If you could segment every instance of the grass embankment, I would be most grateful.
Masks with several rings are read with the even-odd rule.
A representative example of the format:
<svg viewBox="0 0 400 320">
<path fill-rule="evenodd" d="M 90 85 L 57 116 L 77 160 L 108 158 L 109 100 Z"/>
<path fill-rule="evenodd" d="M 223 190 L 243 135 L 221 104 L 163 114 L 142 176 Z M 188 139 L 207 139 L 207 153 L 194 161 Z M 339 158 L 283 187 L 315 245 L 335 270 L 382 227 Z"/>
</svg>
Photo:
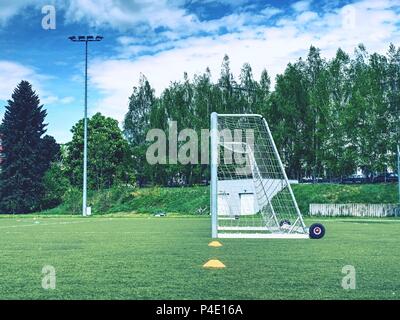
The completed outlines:
<svg viewBox="0 0 400 320">
<path fill-rule="evenodd" d="M 120 187 L 102 191 L 89 193 L 89 204 L 92 208 L 94 214 L 115 213 L 123 212 L 128 213 L 135 213 L 152 214 L 160 212 L 164 212 L 170 214 L 200 215 L 209 213 L 209 187 L 199 186 L 194 187 L 176 188 L 163 188 L 159 187 L 138 189 L 136 188 Z M 310 203 L 397 203 L 397 184 L 357 185 L 348 185 L 326 184 L 307 185 L 303 184 L 292 186 L 300 208 L 304 215 L 308 213 Z M 67 195 L 63 204 L 57 208 L 47 211 L 46 214 L 79 214 L 81 211 L 81 194 L 78 190 Z"/>
<path fill-rule="evenodd" d="M 197 187 L 173 188 L 158 187 L 148 188 L 121 187 L 95 192 L 90 192 L 89 195 L 88 205 L 92 207 L 93 214 L 120 213 L 154 214 L 163 212 L 169 214 L 188 215 L 201 215 L 209 213 L 209 187 L 195 186 Z M 82 205 L 81 192 L 74 192 L 66 195 L 63 204 L 56 208 L 44 212 L 47 214 L 80 214 Z"/>
</svg>

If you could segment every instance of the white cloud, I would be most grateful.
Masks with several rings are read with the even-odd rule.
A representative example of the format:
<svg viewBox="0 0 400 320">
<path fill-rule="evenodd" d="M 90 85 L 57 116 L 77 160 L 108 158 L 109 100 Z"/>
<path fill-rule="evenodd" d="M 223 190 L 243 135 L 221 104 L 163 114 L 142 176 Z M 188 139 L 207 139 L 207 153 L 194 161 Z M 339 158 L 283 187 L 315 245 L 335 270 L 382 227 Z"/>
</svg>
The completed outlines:
<svg viewBox="0 0 400 320">
<path fill-rule="evenodd" d="M 227 33 L 236 33 L 241 32 L 244 38 L 247 32 L 252 29 L 248 26 L 255 26 L 283 12 L 283 10 L 268 6 L 256 14 L 248 12 L 234 13 L 218 19 L 203 21 L 199 21 L 193 24 L 188 28 L 177 31 L 166 31 L 159 33 L 154 45 L 151 38 L 145 38 L 125 36 L 121 36 L 117 40 L 121 46 L 119 50 L 121 53 L 119 57 L 124 58 L 145 54 L 153 54 L 157 52 L 177 48 L 185 47 L 189 41 L 193 40 L 197 34 L 202 33 L 215 34 L 223 28 Z M 164 40 L 160 42 L 160 38 Z"/>
<path fill-rule="evenodd" d="M 215 81 L 219 77 L 219 73 L 223 56 L 227 52 L 231 59 L 231 67 L 233 72 L 238 75 L 243 62 L 250 62 L 257 78 L 259 77 L 262 69 L 266 67 L 273 76 L 282 70 L 282 66 L 286 64 L 290 58 L 295 59 L 299 50 L 304 49 L 304 43 L 309 43 L 311 39 L 308 35 L 300 36 L 293 40 L 296 32 L 294 28 L 289 27 L 284 29 L 271 28 L 267 30 L 259 29 L 258 32 L 265 32 L 262 38 L 255 37 L 257 30 L 253 30 L 253 39 L 243 33 L 218 37 L 191 38 L 181 42 L 179 47 L 172 50 L 164 51 L 152 56 L 145 56 L 133 61 L 126 59 L 119 59 L 93 62 L 90 71 L 91 83 L 106 97 L 97 104 L 97 110 L 122 120 L 127 110 L 128 98 L 132 92 L 133 85 L 137 83 L 140 73 L 145 74 L 158 95 L 172 81 L 181 80 L 184 70 L 192 76 L 197 73 L 204 72 L 206 68 L 210 67 Z M 282 51 L 286 54 L 283 58 Z M 292 41 L 288 42 L 288 36 Z"/>
<path fill-rule="evenodd" d="M 25 66 L 16 62 L 10 61 L 0 60 L 0 100 L 6 100 L 10 99 L 12 92 L 21 81 L 22 80 L 26 80 L 32 83 L 32 84 L 37 91 L 41 90 L 41 86 L 40 84 L 46 77 L 42 75 L 37 74 L 33 68 Z"/>
<path fill-rule="evenodd" d="M 70 104 L 75 101 L 75 98 L 71 96 L 69 96 L 61 98 L 57 96 L 53 95 L 44 95 L 41 100 L 42 104 L 47 105 L 45 106 L 54 105 L 66 105 Z"/>
<path fill-rule="evenodd" d="M 62 104 L 70 104 L 75 101 L 75 98 L 71 96 L 67 96 L 68 97 L 61 98 L 60 101 Z"/>
<path fill-rule="evenodd" d="M 171 40 L 175 40 L 196 34 L 205 32 L 210 33 L 217 32 L 222 28 L 230 31 L 237 31 L 241 29 L 246 25 L 254 25 L 283 12 L 282 10 L 269 5 L 266 6 L 256 14 L 245 10 L 241 10 L 239 4 L 235 2 L 234 5 L 239 7 L 237 11 L 217 19 L 209 20 L 201 20 L 194 14 L 189 12 L 181 6 L 183 1 L 152 0 L 146 1 L 134 1 L 130 2 L 121 0 L 69 0 L 68 4 L 64 4 L 66 23 L 85 22 L 93 27 L 98 27 L 102 28 L 109 27 L 122 31 L 132 30 L 142 36 L 135 38 L 139 41 L 144 39 L 149 42 L 154 37 L 157 41 L 162 37 Z M 155 33 L 155 30 L 160 27 L 165 28 L 165 32 L 159 32 Z M 120 42 L 132 38 L 125 36 L 120 38 Z"/>
<path fill-rule="evenodd" d="M 284 10 L 280 9 L 270 6 L 268 6 L 266 7 L 259 12 L 267 18 L 270 18 L 274 16 L 283 12 L 283 11 Z"/>
<path fill-rule="evenodd" d="M 50 96 L 46 96 L 42 98 L 41 102 L 46 105 L 50 105 L 55 103 L 60 100 L 59 99 L 57 96 L 51 95 Z"/>
<path fill-rule="evenodd" d="M 48 4 L 52 2 L 52 0 L 47 0 L 49 1 L 43 0 L 1 0 L 0 3 L 0 26 L 3 26 L 8 23 L 10 19 L 25 9 L 30 6 L 34 6 L 36 8 L 40 7 L 46 4 Z"/>
<path fill-rule="evenodd" d="M 216 3 L 233 6 L 240 6 L 249 3 L 251 3 L 251 0 L 192 0 L 191 3 L 198 3 L 203 4 Z"/>
<path fill-rule="evenodd" d="M 277 73 L 283 72 L 287 63 L 305 55 L 311 44 L 321 48 L 323 56 L 333 57 L 339 46 L 350 53 L 362 41 L 370 51 L 385 52 L 390 42 L 400 43 L 399 22 L 399 0 L 362 0 L 338 9 L 331 6 L 323 6 L 325 11 L 313 12 L 313 1 L 299 1 L 292 4 L 286 11 L 267 5 L 256 13 L 239 9 L 230 14 L 218 19 L 203 21 L 193 14 L 182 8 L 183 0 L 171 1 L 75 0 L 64 1 L 56 0 L 59 7 L 64 9 L 67 23 L 83 22 L 97 28 L 111 28 L 126 32 L 124 36 L 118 38 L 118 53 L 115 57 L 105 61 L 99 59 L 91 61 L 89 73 L 92 86 L 100 92 L 103 98 L 98 101 L 97 110 L 121 120 L 127 110 L 128 98 L 141 73 L 146 75 L 159 94 L 172 81 L 181 80 L 184 70 L 191 74 L 202 72 L 209 66 L 215 81 L 219 75 L 223 54 L 229 54 L 233 71 L 237 76 L 243 63 L 248 62 L 252 65 L 254 75 L 258 79 L 263 68 L 267 69 L 273 79 Z M 4 96 L 8 97 L 18 81 L 23 78 L 32 78 L 40 86 L 35 70 L 16 64 L 2 66 L 0 61 L 0 100 Z M 0 5 L 0 22 L 6 20 L 32 0 L 4 0 Z M 44 97 L 54 103 L 71 103 L 67 97 L 62 98 L 49 94 Z M 280 17 L 279 21 L 274 25 L 268 20 L 272 17 Z M 153 30 L 162 25 L 167 31 L 157 33 Z M 13 68 L 7 72 L 1 72 L 3 68 Z M 215 0 L 228 4 L 229 0 Z M 3 74 L 7 74 L 7 79 L 2 79 Z M 244 0 L 241 4 L 250 3 Z"/>
<path fill-rule="evenodd" d="M 31 83 L 33 88 L 39 96 L 41 103 L 47 106 L 61 104 L 65 105 L 74 102 L 75 98 L 71 96 L 67 96 L 61 98 L 49 92 L 44 85 L 45 82 L 52 79 L 52 76 L 44 75 L 39 73 L 31 67 L 23 65 L 17 62 L 12 61 L 0 60 L 0 100 L 6 101 L 10 99 L 14 90 L 21 81 L 25 80 Z"/>
<path fill-rule="evenodd" d="M 3 25 L 8 22 L 9 19 L 15 15 L 25 6 L 27 1 L 21 0 L 2 0 L 0 4 L 0 25 Z"/>
<path fill-rule="evenodd" d="M 294 9 L 292 10 L 294 10 L 298 12 L 302 12 L 308 10 L 310 8 L 312 0 L 303 0 L 301 1 L 296 2 L 290 6 Z"/>
<path fill-rule="evenodd" d="M 318 14 L 315 12 L 310 11 L 306 11 L 302 13 L 297 17 L 297 22 L 301 24 L 307 23 L 318 18 Z"/>
<path fill-rule="evenodd" d="M 36 92 L 45 108 L 48 111 L 49 115 L 53 113 L 52 106 L 69 105 L 75 101 L 75 98 L 71 96 L 60 97 L 54 94 L 49 91 L 49 80 L 54 79 L 50 76 L 38 73 L 34 68 L 24 65 L 14 61 L 0 60 L 0 121 L 4 115 L 6 102 L 9 98 L 10 100 L 14 90 L 21 81 L 25 80 L 31 83 L 33 88 Z M 57 140 L 62 142 L 69 141 L 71 137 L 70 131 L 66 128 L 63 130 L 50 122 L 48 129 L 48 134 L 54 135 Z"/>
<path fill-rule="evenodd" d="M 265 67 L 273 79 L 276 74 L 283 72 L 287 63 L 307 54 L 310 45 L 318 46 L 322 51 L 322 55 L 328 58 L 333 57 L 339 47 L 351 53 L 361 41 L 372 52 L 385 53 L 390 43 L 400 43 L 400 31 L 396 25 L 400 17 L 392 7 L 394 3 L 390 0 L 366 0 L 355 3 L 352 7 L 355 13 L 355 19 L 353 24 L 342 23 L 347 20 L 346 10 L 336 9 L 318 15 L 314 12 L 298 10 L 292 19 L 281 20 L 277 26 L 248 26 L 243 22 L 248 17 L 242 17 L 242 22 L 236 21 L 236 26 L 229 34 L 198 37 L 194 37 L 161 43 L 158 51 L 144 45 L 135 45 L 138 39 L 125 37 L 120 40 L 122 55 L 106 61 L 100 60 L 94 61 L 90 70 L 91 83 L 104 96 L 97 104 L 97 110 L 121 120 L 127 110 L 128 98 L 132 92 L 132 87 L 137 84 L 140 73 L 145 74 L 158 94 L 172 82 L 181 80 L 185 70 L 190 76 L 203 71 L 209 66 L 215 81 L 219 76 L 222 59 L 225 53 L 231 57 L 231 69 L 237 77 L 244 62 L 251 63 L 256 80 L 260 77 L 261 72 Z M 128 59 L 135 51 L 148 50 L 153 54 Z M 220 20 L 235 24 L 234 18 L 228 16 Z M 214 21 L 204 26 L 211 29 L 213 24 L 218 25 L 221 21 Z M 303 9 L 308 8 L 303 4 Z"/>
<path fill-rule="evenodd" d="M 183 9 L 173 3 L 165 0 L 149 1 L 134 1 L 112 0 L 70 0 L 66 7 L 66 20 L 71 23 L 78 22 L 86 22 L 90 25 L 96 27 L 110 26 L 122 30 L 131 29 L 136 26 L 145 24 L 153 29 L 162 26 L 174 29 L 182 25 L 191 24 L 193 20 L 197 20 L 196 16 L 189 14 Z"/>
</svg>

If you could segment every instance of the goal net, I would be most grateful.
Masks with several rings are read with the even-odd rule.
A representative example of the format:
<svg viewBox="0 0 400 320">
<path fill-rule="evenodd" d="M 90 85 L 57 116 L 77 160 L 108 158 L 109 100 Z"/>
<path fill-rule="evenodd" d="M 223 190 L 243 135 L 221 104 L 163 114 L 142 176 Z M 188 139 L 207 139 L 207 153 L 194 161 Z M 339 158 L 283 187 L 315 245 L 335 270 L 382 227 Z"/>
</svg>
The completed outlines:
<svg viewBox="0 0 400 320">
<path fill-rule="evenodd" d="M 303 220 L 267 123 L 263 116 L 251 114 L 232 115 L 212 113 L 211 118 L 211 195 L 212 237 L 217 238 L 247 238 L 308 238 L 308 231 Z"/>
</svg>

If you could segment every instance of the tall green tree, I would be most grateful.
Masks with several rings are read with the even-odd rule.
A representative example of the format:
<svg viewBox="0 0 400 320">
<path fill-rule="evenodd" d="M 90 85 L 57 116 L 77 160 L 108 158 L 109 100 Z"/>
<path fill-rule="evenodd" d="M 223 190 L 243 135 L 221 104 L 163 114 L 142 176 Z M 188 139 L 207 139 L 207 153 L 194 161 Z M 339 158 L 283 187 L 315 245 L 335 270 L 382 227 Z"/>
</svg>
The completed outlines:
<svg viewBox="0 0 400 320">
<path fill-rule="evenodd" d="M 43 178 L 51 163 L 57 156 L 59 150 L 54 138 L 48 136 L 42 138 L 47 126 L 44 122 L 46 116 L 46 112 L 41 104 L 38 96 L 28 81 L 21 81 L 13 93 L 11 98 L 8 103 L 0 131 L 2 138 L 3 151 L 5 158 L 2 164 L 0 179 L 0 212 L 5 213 L 27 213 L 41 209 L 41 204 L 44 194 Z"/>
<path fill-rule="evenodd" d="M 130 143 L 134 145 L 139 145 L 145 141 L 147 131 L 149 127 L 150 114 L 155 102 L 155 94 L 153 89 L 145 76 L 141 74 L 139 81 L 139 86 L 133 88 L 133 92 L 129 99 L 129 107 L 128 112 L 125 117 L 124 126 L 124 133 Z"/>
<path fill-rule="evenodd" d="M 131 155 L 128 144 L 123 135 L 118 125 L 118 121 L 97 113 L 88 120 L 88 184 L 89 188 L 98 190 L 111 187 L 114 185 L 122 183 L 133 183 L 134 173 Z M 73 137 L 72 141 L 67 144 L 67 153 L 65 161 L 66 170 L 70 178 L 72 185 L 82 187 L 83 163 L 83 136 L 84 124 L 82 119 L 72 128 Z"/>
<path fill-rule="evenodd" d="M 254 112 L 258 114 L 262 114 L 267 117 L 268 108 L 270 104 L 271 90 L 271 80 L 269 75 L 266 69 L 263 69 L 259 83 L 257 87 L 257 92 L 256 90 L 257 97 L 256 104 Z"/>
<path fill-rule="evenodd" d="M 323 162 L 328 176 L 333 177 L 350 174 L 356 169 L 355 160 L 352 156 L 350 140 L 348 134 L 346 122 L 347 119 L 348 107 L 352 89 L 350 77 L 350 69 L 351 59 L 343 50 L 339 49 L 334 58 L 327 64 L 327 75 L 326 80 L 329 85 L 327 87 L 328 91 L 326 115 L 327 119 L 324 137 L 321 144 L 324 154 Z"/>
<path fill-rule="evenodd" d="M 220 90 L 219 92 L 220 98 L 217 107 L 216 111 L 220 113 L 238 113 L 241 108 L 239 99 L 240 95 L 240 91 L 236 90 L 238 86 L 234 78 L 230 68 L 230 60 L 228 55 L 225 55 L 222 63 L 221 68 L 220 77 L 217 84 Z"/>
<path fill-rule="evenodd" d="M 308 82 L 309 107 L 309 111 L 312 119 L 311 122 L 312 148 L 311 153 L 312 160 L 310 162 L 309 167 L 313 177 L 319 177 L 325 174 L 325 169 L 322 164 L 323 163 L 324 153 L 323 142 L 325 137 L 328 118 L 329 100 L 328 98 L 329 94 L 327 88 L 329 85 L 327 82 L 327 69 L 326 62 L 320 55 L 320 50 L 311 45 L 306 63 L 306 71 Z"/>
<path fill-rule="evenodd" d="M 389 123 L 388 127 L 389 133 L 389 141 L 388 148 L 389 146 L 388 156 L 390 159 L 389 163 L 394 169 L 396 166 L 396 152 L 397 146 L 400 142 L 400 48 L 396 48 L 393 44 L 391 44 L 387 53 L 388 59 L 387 85 L 388 95 L 388 109 L 386 115 Z"/>
<path fill-rule="evenodd" d="M 267 116 L 272 128 L 274 137 L 281 154 L 289 176 L 295 178 L 299 178 L 303 176 L 312 174 L 313 154 L 313 138 L 312 134 L 313 122 L 313 115 L 310 111 L 310 105 L 308 92 L 309 88 L 307 76 L 305 70 L 305 62 L 301 60 L 294 64 L 289 64 L 283 74 L 277 76 L 275 90 L 271 98 L 270 112 Z"/>
<path fill-rule="evenodd" d="M 144 75 L 140 75 L 139 86 L 133 88 L 133 92 L 129 99 L 129 108 L 124 120 L 123 127 L 123 132 L 130 145 L 133 157 L 132 165 L 135 169 L 137 182 L 140 186 L 144 185 L 147 181 L 150 173 L 148 165 L 145 156 L 146 150 L 148 146 L 146 142 L 146 135 L 150 127 L 150 120 L 152 112 L 155 107 L 156 99 L 154 90 Z"/>
</svg>

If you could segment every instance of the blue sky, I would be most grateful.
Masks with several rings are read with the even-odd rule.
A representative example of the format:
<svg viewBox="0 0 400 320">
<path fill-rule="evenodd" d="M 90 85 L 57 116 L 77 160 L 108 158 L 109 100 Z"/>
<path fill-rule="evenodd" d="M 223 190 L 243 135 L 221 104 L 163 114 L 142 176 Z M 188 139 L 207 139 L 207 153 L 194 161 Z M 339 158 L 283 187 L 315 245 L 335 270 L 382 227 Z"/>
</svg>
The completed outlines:
<svg viewBox="0 0 400 320">
<path fill-rule="evenodd" d="M 71 138 L 70 129 L 83 115 L 83 46 L 66 40 L 69 35 L 90 34 L 100 34 L 105 37 L 103 42 L 90 45 L 89 92 L 89 113 L 101 112 L 122 121 L 128 105 L 128 98 L 142 73 L 146 75 L 158 94 L 172 81 L 181 79 L 185 70 L 191 77 L 209 67 L 214 79 L 218 78 L 223 54 L 230 55 L 232 71 L 237 76 L 241 66 L 247 62 L 251 64 L 255 78 L 258 79 L 263 68 L 267 69 L 272 78 L 283 71 L 288 62 L 294 61 L 301 56 L 305 56 L 311 44 L 319 47 L 324 57 L 331 58 L 339 47 L 351 53 L 360 42 L 364 43 L 370 52 L 385 53 L 390 43 L 400 44 L 400 0 L 325 1 L 309 0 L 298 1 L 198 0 L 148 1 L 98 0 L 1 0 L 0 7 L 0 116 L 3 117 L 5 101 L 10 98 L 13 89 L 21 79 L 31 81 L 48 111 L 48 132 L 63 144 Z M 56 8 L 56 30 L 46 30 L 42 29 L 42 7 L 50 4 Z"/>
</svg>

